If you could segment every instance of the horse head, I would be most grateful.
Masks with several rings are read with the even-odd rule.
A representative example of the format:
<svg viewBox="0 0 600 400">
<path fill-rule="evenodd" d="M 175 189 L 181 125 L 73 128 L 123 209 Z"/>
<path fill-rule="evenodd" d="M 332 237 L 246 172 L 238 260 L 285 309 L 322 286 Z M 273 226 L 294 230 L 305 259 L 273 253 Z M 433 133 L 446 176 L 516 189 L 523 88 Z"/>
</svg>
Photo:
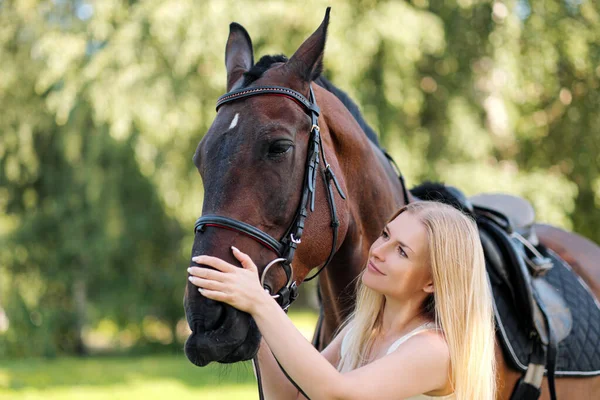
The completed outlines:
<svg viewBox="0 0 600 400">
<path fill-rule="evenodd" d="M 289 60 L 282 56 L 264 56 L 255 66 L 250 36 L 241 25 L 232 22 L 226 47 L 227 95 L 219 99 L 217 117 L 195 151 L 194 162 L 202 178 L 205 192 L 202 215 L 197 223 L 192 255 L 212 255 L 238 265 L 229 248 L 233 245 L 250 255 L 258 267 L 265 287 L 285 306 L 292 300 L 296 289 L 313 267 L 325 264 L 335 250 L 332 228 L 332 202 L 340 221 L 335 216 L 333 223 L 339 225 L 340 236 L 344 233 L 347 209 L 342 200 L 344 183 L 342 178 L 331 178 L 339 166 L 332 154 L 328 173 L 323 162 L 323 148 L 314 157 L 315 145 L 323 147 L 319 134 L 327 135 L 327 124 L 322 115 L 317 122 L 318 110 L 315 106 L 311 83 L 321 72 L 329 15 L 328 9 L 322 24 L 297 50 Z M 184 304 L 187 320 L 192 332 L 185 345 L 186 356 L 193 363 L 202 367 L 212 361 L 231 363 L 252 358 L 258 350 L 260 334 L 251 316 L 225 304 L 204 298 L 189 282 L 185 290 Z M 296 252 L 303 229 L 305 234 L 302 248 Z M 327 178 L 336 188 L 327 190 Z M 269 273 L 263 275 L 264 267 L 270 264 Z M 333 200 L 334 190 L 341 194 Z"/>
</svg>

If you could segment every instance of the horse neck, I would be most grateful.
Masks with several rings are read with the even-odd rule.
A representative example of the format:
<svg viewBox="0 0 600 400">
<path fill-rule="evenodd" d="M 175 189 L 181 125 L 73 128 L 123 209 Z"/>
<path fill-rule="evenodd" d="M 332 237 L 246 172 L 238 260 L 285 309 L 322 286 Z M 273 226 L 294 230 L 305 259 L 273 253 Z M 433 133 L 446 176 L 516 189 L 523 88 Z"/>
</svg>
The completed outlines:
<svg viewBox="0 0 600 400">
<path fill-rule="evenodd" d="M 321 108 L 325 125 L 323 135 L 324 149 L 332 166 L 336 163 L 339 167 L 339 173 L 354 203 L 359 203 L 364 208 L 377 208 L 372 197 L 375 193 L 384 197 L 384 215 L 389 211 L 387 207 L 391 207 L 390 214 L 384 217 L 388 218 L 395 209 L 404 204 L 403 193 L 403 188 L 396 172 L 381 149 L 369 139 L 350 112 L 331 92 L 316 86 L 316 94 L 318 103 Z M 360 213 L 358 220 L 364 219 L 367 215 Z"/>
<path fill-rule="evenodd" d="M 355 300 L 354 292 L 356 280 L 365 266 L 370 246 L 380 233 L 388 219 L 398 208 L 404 204 L 403 189 L 399 178 L 382 151 L 369 140 L 356 121 L 344 106 L 331 93 L 319 88 L 317 96 L 322 112 L 326 127 L 323 131 L 324 146 L 332 166 L 337 169 L 338 179 L 343 182 L 347 196 L 346 218 L 347 226 L 344 236 L 339 239 L 340 246 L 330 264 L 321 275 L 319 283 L 324 315 L 324 324 L 320 344 L 326 345 L 331 339 L 334 331 L 353 309 Z"/>
</svg>

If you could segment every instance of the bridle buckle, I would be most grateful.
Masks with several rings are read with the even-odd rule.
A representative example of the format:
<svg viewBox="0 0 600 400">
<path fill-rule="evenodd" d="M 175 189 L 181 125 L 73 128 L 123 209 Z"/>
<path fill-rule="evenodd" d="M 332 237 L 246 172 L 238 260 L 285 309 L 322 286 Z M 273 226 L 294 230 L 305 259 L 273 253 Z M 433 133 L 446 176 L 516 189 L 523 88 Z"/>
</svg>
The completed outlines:
<svg viewBox="0 0 600 400">
<path fill-rule="evenodd" d="M 295 238 L 293 233 L 290 234 L 290 239 L 292 243 L 296 244 L 300 244 L 301 242 L 301 238 L 297 239 Z"/>
</svg>

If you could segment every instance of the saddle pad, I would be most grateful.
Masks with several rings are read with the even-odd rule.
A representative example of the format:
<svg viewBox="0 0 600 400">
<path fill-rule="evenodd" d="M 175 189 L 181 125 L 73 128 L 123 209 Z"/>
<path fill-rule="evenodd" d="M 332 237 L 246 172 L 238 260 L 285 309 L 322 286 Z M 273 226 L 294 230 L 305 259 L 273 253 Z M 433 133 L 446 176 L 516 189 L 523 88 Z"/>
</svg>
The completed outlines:
<svg viewBox="0 0 600 400">
<path fill-rule="evenodd" d="M 556 371 L 556 376 L 589 376 L 600 375 L 600 305 L 585 283 L 575 274 L 567 263 L 551 250 L 542 248 L 542 253 L 552 259 L 554 265 L 543 278 L 558 291 L 565 300 L 573 316 L 573 327 L 571 333 L 559 344 Z M 528 337 L 526 331 L 520 327 L 517 316 L 520 311 L 513 301 L 508 287 L 500 279 L 490 279 L 494 296 L 494 309 L 497 326 L 497 333 L 506 358 L 513 367 L 524 372 L 527 368 L 532 342 Z M 488 270 L 492 273 L 491 268 L 488 264 Z"/>
</svg>

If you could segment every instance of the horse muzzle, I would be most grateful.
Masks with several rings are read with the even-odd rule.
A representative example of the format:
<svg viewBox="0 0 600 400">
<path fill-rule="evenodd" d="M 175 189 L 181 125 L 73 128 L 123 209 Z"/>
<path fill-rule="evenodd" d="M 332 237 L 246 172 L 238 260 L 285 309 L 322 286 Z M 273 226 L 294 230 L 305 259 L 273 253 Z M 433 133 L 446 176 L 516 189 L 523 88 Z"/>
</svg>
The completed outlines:
<svg viewBox="0 0 600 400">
<path fill-rule="evenodd" d="M 202 367 L 212 362 L 227 363 L 249 360 L 256 355 L 261 337 L 254 321 L 249 314 L 240 311 L 228 305 L 203 298 L 193 311 L 186 303 L 186 316 L 192 333 L 186 341 L 184 349 L 187 358 L 195 365 Z"/>
</svg>

